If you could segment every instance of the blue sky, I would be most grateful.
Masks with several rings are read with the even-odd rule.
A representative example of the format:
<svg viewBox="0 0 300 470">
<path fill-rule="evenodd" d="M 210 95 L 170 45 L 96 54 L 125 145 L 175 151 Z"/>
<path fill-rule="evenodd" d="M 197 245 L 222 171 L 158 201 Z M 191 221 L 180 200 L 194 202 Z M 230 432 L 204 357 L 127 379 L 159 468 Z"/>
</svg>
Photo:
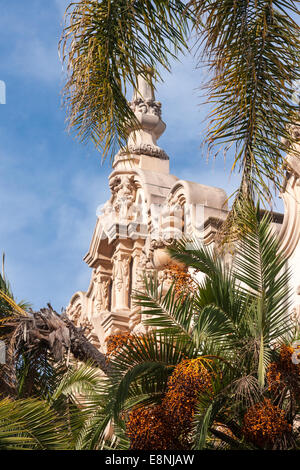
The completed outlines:
<svg viewBox="0 0 300 470">
<path fill-rule="evenodd" d="M 96 220 L 96 208 L 110 197 L 107 178 L 111 170 L 110 163 L 106 162 L 101 167 L 101 157 L 92 147 L 78 143 L 65 131 L 65 113 L 61 105 L 61 89 L 63 85 L 62 69 L 57 50 L 62 27 L 62 18 L 68 0 L 7 0 L 2 2 L 0 18 L 0 79 L 5 82 L 7 90 L 6 105 L 0 105 L 0 205 L 1 215 L 0 238 L 0 252 L 6 253 L 6 272 L 17 298 L 30 301 L 36 310 L 50 302 L 58 311 L 67 304 L 74 291 L 87 289 L 91 272 L 82 260 L 88 249 Z M 195 70 L 192 57 L 187 57 L 174 64 L 171 75 L 165 75 L 165 82 L 157 87 L 157 97 L 163 104 L 163 118 L 168 128 L 158 144 L 170 155 L 171 172 L 181 178 L 223 188 L 230 194 L 237 184 L 238 178 L 230 175 L 230 161 L 225 162 L 221 159 L 207 162 L 201 146 L 205 133 L 206 124 L 204 120 L 207 110 L 200 102 L 198 86 L 205 78 L 200 70 Z"/>
</svg>

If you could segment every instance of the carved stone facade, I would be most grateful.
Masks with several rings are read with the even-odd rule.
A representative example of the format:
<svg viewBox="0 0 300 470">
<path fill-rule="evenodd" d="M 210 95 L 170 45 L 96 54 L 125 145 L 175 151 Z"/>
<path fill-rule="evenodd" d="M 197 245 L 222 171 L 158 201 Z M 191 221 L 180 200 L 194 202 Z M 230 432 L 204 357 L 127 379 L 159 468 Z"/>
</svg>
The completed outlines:
<svg viewBox="0 0 300 470">
<path fill-rule="evenodd" d="M 113 170 L 109 178 L 111 197 L 103 207 L 99 215 L 89 250 L 84 260 L 92 270 L 91 282 L 87 291 L 74 293 L 66 312 L 77 326 L 85 327 L 90 337 L 102 351 L 106 351 L 106 339 L 110 335 L 126 331 L 140 332 L 146 330 L 141 321 L 140 311 L 131 300 L 132 290 L 143 290 L 144 275 L 156 271 L 160 282 L 164 282 L 164 287 L 168 284 L 165 273 L 165 266 L 171 261 L 164 249 L 171 241 L 183 235 L 200 239 L 206 244 L 213 244 L 216 231 L 228 213 L 226 193 L 221 189 L 179 179 L 175 176 L 169 173 L 169 158 L 165 152 L 157 146 L 157 140 L 167 127 L 161 118 L 161 105 L 155 98 L 153 89 L 147 81 L 140 77 L 138 87 L 130 104 L 140 124 L 140 129 L 129 130 L 128 146 L 118 152 L 113 163 Z M 300 164 L 292 149 L 286 159 L 288 167 L 285 189 L 282 195 L 286 210 L 284 220 L 279 213 L 275 225 L 293 267 L 293 285 L 295 289 L 295 301 L 294 316 L 300 311 Z M 296 141 L 300 139 L 299 129 L 292 128 L 293 137 Z"/>
</svg>

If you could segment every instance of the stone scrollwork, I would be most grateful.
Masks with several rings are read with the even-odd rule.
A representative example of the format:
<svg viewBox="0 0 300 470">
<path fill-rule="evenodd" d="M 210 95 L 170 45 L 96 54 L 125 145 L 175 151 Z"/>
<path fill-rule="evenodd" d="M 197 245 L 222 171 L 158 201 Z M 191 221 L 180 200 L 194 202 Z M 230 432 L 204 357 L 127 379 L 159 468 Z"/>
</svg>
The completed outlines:
<svg viewBox="0 0 300 470">
<path fill-rule="evenodd" d="M 171 192 L 167 197 L 166 201 L 167 205 L 173 209 L 174 210 L 181 209 L 182 207 L 182 205 L 179 200 L 178 195 Z"/>
<path fill-rule="evenodd" d="M 169 160 L 169 158 L 165 151 L 158 146 L 153 144 L 148 144 L 143 143 L 139 144 L 133 145 L 132 144 L 127 146 L 127 148 L 124 148 L 120 150 L 117 154 L 115 158 L 116 162 L 120 156 L 121 157 L 127 155 L 128 153 L 138 155 L 147 155 L 153 157 L 159 158 L 163 160 Z"/>
<path fill-rule="evenodd" d="M 133 112 L 136 113 L 149 114 L 157 116 L 160 118 L 162 113 L 161 110 L 161 106 L 162 108 L 161 102 L 155 100 L 150 98 L 142 99 L 142 97 L 134 97 L 136 98 L 129 102 L 129 105 Z"/>
</svg>

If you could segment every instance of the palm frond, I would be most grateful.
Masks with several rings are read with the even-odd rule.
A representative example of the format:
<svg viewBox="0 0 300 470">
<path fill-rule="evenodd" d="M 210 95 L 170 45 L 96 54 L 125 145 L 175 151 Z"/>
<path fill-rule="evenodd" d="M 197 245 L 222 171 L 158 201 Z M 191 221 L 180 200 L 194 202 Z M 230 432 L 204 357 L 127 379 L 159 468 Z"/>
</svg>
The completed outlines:
<svg viewBox="0 0 300 470">
<path fill-rule="evenodd" d="M 287 261 L 281 251 L 280 243 L 276 234 L 272 231 L 268 214 L 261 217 L 259 206 L 255 207 L 250 204 L 244 206 L 244 214 L 240 214 L 240 221 L 245 227 L 245 233 L 238 247 L 234 262 L 235 277 L 246 287 L 241 288 L 247 297 L 252 296 L 257 307 L 251 310 L 254 315 L 252 319 L 256 329 L 256 335 L 260 343 L 259 364 L 259 373 L 261 385 L 263 385 L 265 372 L 270 356 L 270 348 L 276 339 L 281 337 L 288 332 L 292 325 L 288 315 L 291 304 L 291 290 L 289 284 L 291 273 L 286 267 Z"/>
<path fill-rule="evenodd" d="M 111 378 L 113 385 L 112 391 L 113 399 L 114 416 L 116 420 L 126 400 L 141 394 L 151 394 L 155 402 L 158 396 L 164 392 L 167 381 L 174 367 L 186 357 L 196 357 L 197 353 L 193 344 L 188 343 L 177 335 L 173 336 L 158 330 L 135 338 L 124 346 L 118 355 L 114 360 Z M 136 387 L 139 387 L 138 394 Z"/>
<path fill-rule="evenodd" d="M 34 399 L 12 401 L 5 399 L 0 402 L 0 450 L 21 450 L 25 449 L 48 450 L 66 450 L 70 448 L 69 434 L 65 419 L 52 410 L 46 402 Z"/>
<path fill-rule="evenodd" d="M 199 58 L 206 57 L 211 71 L 210 79 L 208 85 L 208 100 L 214 107 L 210 115 L 210 125 L 206 140 L 211 147 L 228 149 L 231 145 L 235 145 L 235 158 L 232 170 L 238 167 L 242 174 L 241 190 L 244 195 L 252 197 L 256 194 L 262 199 L 269 202 L 272 200 L 272 187 L 279 189 L 283 180 L 284 169 L 283 156 L 294 141 L 288 130 L 290 124 L 295 124 L 298 119 L 298 106 L 292 99 L 294 91 L 293 82 L 299 80 L 299 27 L 294 16 L 299 14 L 296 1 L 266 0 L 221 0 L 205 1 L 191 0 L 189 4 L 198 20 L 198 40 L 203 46 Z"/>
<path fill-rule="evenodd" d="M 50 403 L 53 404 L 63 396 L 70 396 L 74 397 L 79 396 L 84 400 L 84 396 L 92 393 L 96 391 L 100 388 L 102 383 L 103 377 L 101 377 L 101 373 L 98 368 L 93 367 L 88 364 L 84 364 L 77 366 L 73 365 L 63 376 L 54 392 L 51 396 Z"/>
<path fill-rule="evenodd" d="M 138 123 L 125 98 L 128 83 L 135 88 L 138 74 L 143 74 L 148 81 L 146 70 L 154 70 L 155 78 L 161 77 L 157 71 L 160 67 L 170 70 L 170 58 L 176 58 L 178 53 L 187 49 L 188 26 L 191 15 L 183 1 L 149 0 L 145 1 L 113 0 L 108 1 L 84 0 L 71 3 L 66 13 L 66 23 L 61 42 L 62 56 L 68 67 L 68 80 L 65 87 L 65 101 L 68 111 L 70 128 L 75 129 L 80 140 L 85 141 L 90 138 L 98 148 L 102 149 L 104 158 L 109 152 L 112 156 L 117 144 L 124 145 L 129 128 L 136 127 Z"/>
<path fill-rule="evenodd" d="M 135 304 L 141 307 L 141 314 L 151 316 L 151 318 L 144 319 L 143 324 L 154 327 L 158 327 L 166 333 L 173 335 L 179 334 L 183 340 L 185 337 L 187 341 L 191 341 L 191 327 L 194 313 L 192 296 L 188 295 L 178 295 L 172 284 L 165 294 L 163 291 L 163 286 L 160 285 L 157 277 L 147 276 L 144 280 L 144 290 L 141 292 L 135 292 L 133 297 Z"/>
</svg>

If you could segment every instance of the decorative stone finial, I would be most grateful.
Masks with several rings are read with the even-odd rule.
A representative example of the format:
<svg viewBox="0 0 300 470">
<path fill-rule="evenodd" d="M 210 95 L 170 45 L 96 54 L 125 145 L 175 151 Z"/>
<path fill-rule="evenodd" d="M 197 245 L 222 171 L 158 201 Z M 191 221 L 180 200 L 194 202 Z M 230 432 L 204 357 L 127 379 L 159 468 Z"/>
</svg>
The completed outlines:
<svg viewBox="0 0 300 470">
<path fill-rule="evenodd" d="M 137 89 L 134 90 L 133 99 L 132 97 L 132 102 L 142 99 L 142 101 L 155 101 L 155 97 L 154 90 L 152 83 L 152 81 L 148 81 L 140 74 L 137 79 Z M 151 76 L 151 71 L 148 71 L 147 75 L 148 73 L 149 79 Z"/>
<path fill-rule="evenodd" d="M 158 158 L 164 160 L 169 160 L 168 156 L 161 148 L 157 146 L 157 139 L 162 135 L 166 128 L 166 124 L 161 120 L 161 103 L 155 100 L 154 88 L 151 81 L 151 71 L 147 71 L 149 78 L 147 81 L 141 73 L 137 79 L 137 86 L 134 91 L 133 98 L 129 105 L 135 114 L 140 126 L 138 129 L 132 129 L 129 135 L 127 148 L 122 148 L 116 156 L 115 162 L 121 157 L 129 154 L 136 155 L 144 155 Z"/>
</svg>

